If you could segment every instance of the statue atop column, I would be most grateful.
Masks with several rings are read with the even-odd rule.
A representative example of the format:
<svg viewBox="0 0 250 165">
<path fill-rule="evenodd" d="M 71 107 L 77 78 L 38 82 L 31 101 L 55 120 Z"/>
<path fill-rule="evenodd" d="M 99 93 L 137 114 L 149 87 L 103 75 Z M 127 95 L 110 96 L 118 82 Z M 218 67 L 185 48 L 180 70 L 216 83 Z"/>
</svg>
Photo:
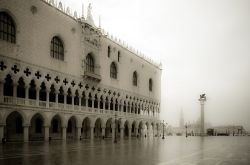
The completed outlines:
<svg viewBox="0 0 250 165">
<path fill-rule="evenodd" d="M 206 101 L 206 94 L 201 94 L 200 97 L 199 101 L 203 100 Z"/>
</svg>

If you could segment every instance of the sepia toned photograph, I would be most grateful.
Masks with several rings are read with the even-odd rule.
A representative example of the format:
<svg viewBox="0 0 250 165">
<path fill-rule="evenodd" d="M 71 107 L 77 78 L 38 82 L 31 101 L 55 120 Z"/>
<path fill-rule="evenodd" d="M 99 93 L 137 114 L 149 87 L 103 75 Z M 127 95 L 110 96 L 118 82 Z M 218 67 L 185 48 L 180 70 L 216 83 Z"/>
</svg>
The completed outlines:
<svg viewBox="0 0 250 165">
<path fill-rule="evenodd" d="M 244 0 L 50 0 L 0 0 L 0 165 L 167 165 L 250 165 L 250 0 Z"/>
</svg>

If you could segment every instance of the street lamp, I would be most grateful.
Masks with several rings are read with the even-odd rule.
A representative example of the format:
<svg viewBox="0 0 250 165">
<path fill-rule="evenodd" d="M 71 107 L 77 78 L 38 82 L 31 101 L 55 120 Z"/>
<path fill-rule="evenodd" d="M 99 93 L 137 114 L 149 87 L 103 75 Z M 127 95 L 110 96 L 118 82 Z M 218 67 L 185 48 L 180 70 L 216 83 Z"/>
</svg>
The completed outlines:
<svg viewBox="0 0 250 165">
<path fill-rule="evenodd" d="M 116 130 L 116 122 L 117 114 L 115 112 L 115 132 L 114 143 L 117 143 Z"/>
<path fill-rule="evenodd" d="M 165 139 L 164 134 L 164 119 L 163 121 L 163 134 L 162 139 Z"/>
<path fill-rule="evenodd" d="M 188 136 L 187 131 L 187 127 L 188 127 L 187 123 L 185 124 L 186 132 L 186 139 Z"/>
</svg>

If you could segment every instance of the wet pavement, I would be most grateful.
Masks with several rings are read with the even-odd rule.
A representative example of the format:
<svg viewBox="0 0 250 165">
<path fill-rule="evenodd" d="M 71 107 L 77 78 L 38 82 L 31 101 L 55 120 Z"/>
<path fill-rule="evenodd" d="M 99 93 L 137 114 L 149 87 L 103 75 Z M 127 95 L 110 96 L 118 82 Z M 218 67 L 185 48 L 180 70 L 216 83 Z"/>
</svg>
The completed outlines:
<svg viewBox="0 0 250 165">
<path fill-rule="evenodd" d="M 206 137 L 202 138 L 198 137 L 183 137 L 169 136 L 164 140 L 159 138 L 135 139 L 119 141 L 116 145 L 110 140 L 96 140 L 92 142 L 86 140 L 78 142 L 70 141 L 72 142 L 52 141 L 49 143 L 40 142 L 20 143 L 9 143 L 4 145 L 0 144 L 0 165 L 14 165 L 18 164 L 23 165 L 80 165 L 131 165 L 250 165 L 250 137 Z"/>
</svg>

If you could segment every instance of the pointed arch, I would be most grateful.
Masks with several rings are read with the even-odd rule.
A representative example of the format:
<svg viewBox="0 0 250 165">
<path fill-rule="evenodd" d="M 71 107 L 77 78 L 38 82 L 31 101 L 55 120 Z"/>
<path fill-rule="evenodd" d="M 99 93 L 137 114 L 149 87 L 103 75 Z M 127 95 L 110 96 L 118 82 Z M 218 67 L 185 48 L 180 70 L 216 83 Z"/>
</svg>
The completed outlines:
<svg viewBox="0 0 250 165">
<path fill-rule="evenodd" d="M 86 57 L 86 71 L 89 72 L 94 73 L 94 69 L 95 63 L 92 53 L 89 53 Z"/>
<path fill-rule="evenodd" d="M 117 66 L 115 62 L 112 62 L 110 66 L 110 77 L 114 79 L 117 79 Z"/>
</svg>

